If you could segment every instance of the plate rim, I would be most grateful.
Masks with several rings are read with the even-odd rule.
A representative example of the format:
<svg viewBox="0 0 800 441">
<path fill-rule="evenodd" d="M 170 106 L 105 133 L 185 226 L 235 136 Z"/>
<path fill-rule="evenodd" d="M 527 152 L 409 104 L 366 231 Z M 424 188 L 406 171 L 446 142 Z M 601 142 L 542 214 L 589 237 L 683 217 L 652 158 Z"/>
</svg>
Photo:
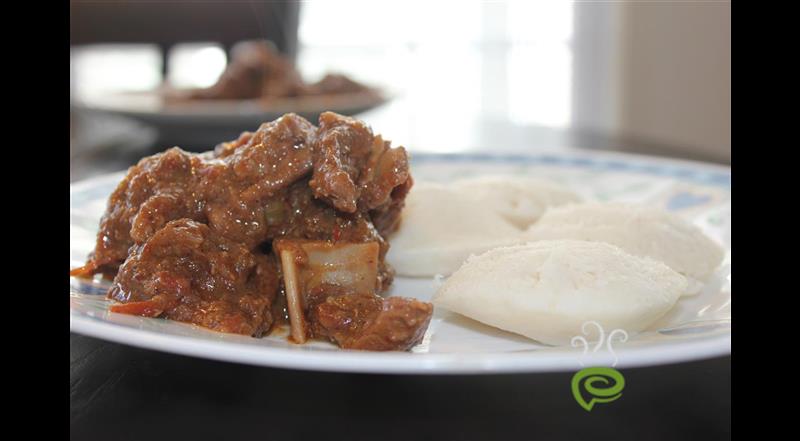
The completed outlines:
<svg viewBox="0 0 800 441">
<path fill-rule="evenodd" d="M 439 374 L 444 375 L 530 373 L 577 371 L 583 367 L 576 356 L 578 349 L 565 347 L 524 352 L 468 353 L 432 353 L 376 352 L 345 350 L 305 350 L 242 344 L 235 342 L 223 342 L 185 336 L 167 334 L 113 324 L 71 312 L 70 317 L 71 332 L 131 346 L 194 357 L 266 367 L 314 371 L 383 374 Z M 676 345 L 657 345 L 634 348 L 621 348 L 615 351 L 619 360 L 618 369 L 661 365 L 700 360 L 729 355 L 731 351 L 731 335 L 729 331 L 723 334 L 684 341 Z"/>
</svg>

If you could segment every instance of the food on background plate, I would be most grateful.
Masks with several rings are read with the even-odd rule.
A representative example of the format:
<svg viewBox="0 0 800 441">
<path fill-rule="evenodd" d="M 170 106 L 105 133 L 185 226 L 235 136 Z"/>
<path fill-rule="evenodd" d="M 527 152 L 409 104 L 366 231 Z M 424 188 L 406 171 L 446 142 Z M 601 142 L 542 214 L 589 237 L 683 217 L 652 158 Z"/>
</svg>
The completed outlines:
<svg viewBox="0 0 800 441">
<path fill-rule="evenodd" d="M 392 283 L 393 271 L 384 259 L 389 246 L 385 236 L 395 229 L 412 181 L 404 148 L 394 148 L 362 122 L 326 111 L 320 116 L 319 127 L 294 114 L 288 114 L 230 142 L 220 144 L 212 153 L 190 154 L 176 147 L 144 159 L 132 167 L 111 196 L 100 224 L 95 249 L 85 266 L 72 270 L 71 275 L 87 277 L 99 273 L 116 276 L 108 295 L 119 303 L 112 311 L 184 321 L 219 331 L 261 336 L 287 322 L 297 343 L 310 338 L 325 338 L 345 348 L 373 350 L 406 350 L 420 342 L 431 318 L 432 305 L 411 299 L 379 297 Z"/>
<path fill-rule="evenodd" d="M 369 87 L 354 80 L 341 73 L 327 73 L 323 78 L 316 82 L 307 85 L 304 90 L 304 94 L 309 95 L 333 95 L 347 93 L 355 93 L 371 91 Z"/>
<path fill-rule="evenodd" d="M 238 42 L 231 50 L 231 61 L 215 84 L 207 88 L 188 90 L 169 90 L 167 97 L 177 101 L 186 100 L 223 100 L 264 99 L 309 96 L 322 96 L 366 92 L 374 92 L 372 89 L 341 74 L 329 73 L 318 82 L 309 84 L 305 82 L 300 74 L 295 68 L 291 60 L 280 54 L 271 42 L 262 40 Z"/>
<path fill-rule="evenodd" d="M 696 226 L 676 215 L 657 208 L 639 205 L 616 203 L 587 203 L 554 208 L 547 211 L 525 234 L 525 238 L 532 241 L 539 240 L 570 239 L 606 242 L 615 245 L 636 256 L 652 258 L 664 263 L 689 279 L 688 293 L 694 293 L 700 290 L 724 258 L 724 250 Z"/>
<path fill-rule="evenodd" d="M 496 247 L 524 242 L 522 232 L 541 215 L 547 208 L 580 201 L 580 197 L 555 183 L 539 179 L 515 176 L 485 176 L 454 181 L 450 183 L 417 183 L 406 199 L 406 205 L 401 216 L 402 220 L 397 231 L 391 235 L 393 246 L 386 257 L 400 276 L 429 277 L 439 274 L 449 275 L 459 268 L 467 257 Z"/>
<path fill-rule="evenodd" d="M 569 345 L 571 337 L 582 334 L 582 325 L 588 321 L 597 321 L 605 330 L 622 329 L 631 334 L 644 330 L 671 309 L 686 288 L 687 279 L 663 263 L 629 254 L 616 246 L 607 243 L 570 240 L 550 240 L 493 249 L 468 259 L 435 293 L 432 300 L 435 305 L 498 328 L 525 336 L 546 344 Z"/>
</svg>

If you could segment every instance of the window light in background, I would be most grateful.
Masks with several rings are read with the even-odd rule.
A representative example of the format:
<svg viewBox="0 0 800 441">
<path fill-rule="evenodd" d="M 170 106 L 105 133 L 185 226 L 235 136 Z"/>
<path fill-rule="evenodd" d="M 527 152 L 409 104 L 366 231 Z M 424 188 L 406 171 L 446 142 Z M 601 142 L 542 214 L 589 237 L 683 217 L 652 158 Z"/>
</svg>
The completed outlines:
<svg viewBox="0 0 800 441">
<path fill-rule="evenodd" d="M 71 50 L 71 85 L 75 93 L 85 95 L 97 94 L 115 90 L 138 91 L 149 90 L 159 86 L 162 80 L 162 60 L 161 53 L 158 47 L 154 45 L 112 45 L 97 45 L 75 48 Z"/>
<path fill-rule="evenodd" d="M 168 79 L 170 84 L 178 88 L 194 88 L 209 87 L 215 83 L 226 67 L 227 57 L 225 52 L 221 45 L 212 43 L 190 43 L 177 45 L 171 49 L 168 56 Z"/>
<path fill-rule="evenodd" d="M 309 80 L 317 79 L 327 71 L 339 71 L 365 82 L 382 86 L 405 96 L 413 108 L 426 114 L 450 115 L 453 121 L 473 118 L 480 114 L 521 123 L 563 127 L 569 125 L 571 119 L 572 55 L 570 41 L 573 31 L 573 2 L 539 0 L 495 2 L 476 1 L 388 2 L 336 2 L 314 1 L 304 2 L 301 8 L 299 35 L 301 47 L 298 63 L 300 69 Z"/>
<path fill-rule="evenodd" d="M 507 3 L 508 23 L 508 37 L 511 43 L 508 64 L 509 119 L 517 123 L 530 123 L 556 127 L 568 127 L 571 121 L 572 78 L 573 54 L 571 44 L 574 16 L 572 2 L 562 1 L 512 1 Z"/>
</svg>

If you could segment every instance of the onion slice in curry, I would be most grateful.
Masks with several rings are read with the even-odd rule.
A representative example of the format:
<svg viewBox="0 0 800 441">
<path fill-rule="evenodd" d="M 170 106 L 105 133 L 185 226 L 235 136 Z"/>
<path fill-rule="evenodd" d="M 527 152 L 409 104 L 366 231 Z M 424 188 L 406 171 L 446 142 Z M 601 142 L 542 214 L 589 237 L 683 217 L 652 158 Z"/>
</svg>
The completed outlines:
<svg viewBox="0 0 800 441">
<path fill-rule="evenodd" d="M 305 316 L 306 296 L 309 291 L 323 284 L 342 287 L 353 293 L 375 293 L 378 282 L 379 243 L 375 242 L 361 243 L 279 239 L 273 242 L 273 247 L 281 262 L 290 326 L 291 338 L 296 343 L 305 343 L 308 335 L 308 326 Z"/>
</svg>

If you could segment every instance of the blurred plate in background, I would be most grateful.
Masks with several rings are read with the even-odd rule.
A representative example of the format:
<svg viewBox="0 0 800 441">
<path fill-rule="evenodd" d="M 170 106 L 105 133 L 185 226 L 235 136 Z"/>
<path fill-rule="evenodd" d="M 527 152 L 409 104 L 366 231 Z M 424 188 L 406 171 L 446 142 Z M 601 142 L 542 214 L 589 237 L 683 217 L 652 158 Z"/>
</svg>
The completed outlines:
<svg viewBox="0 0 800 441">
<path fill-rule="evenodd" d="M 76 99 L 75 104 L 76 109 L 92 114 L 112 115 L 130 118 L 151 126 L 158 131 L 159 144 L 164 146 L 177 145 L 187 150 L 208 150 L 214 147 L 209 141 L 221 142 L 237 138 L 244 131 L 253 131 L 266 121 L 271 121 L 289 112 L 297 113 L 316 124 L 321 112 L 330 111 L 350 116 L 378 107 L 389 100 L 386 94 L 373 90 L 322 96 L 310 96 L 272 99 L 268 102 L 256 99 L 248 100 L 200 100 L 177 102 L 167 101 L 159 92 L 120 92 L 90 95 Z"/>
</svg>

